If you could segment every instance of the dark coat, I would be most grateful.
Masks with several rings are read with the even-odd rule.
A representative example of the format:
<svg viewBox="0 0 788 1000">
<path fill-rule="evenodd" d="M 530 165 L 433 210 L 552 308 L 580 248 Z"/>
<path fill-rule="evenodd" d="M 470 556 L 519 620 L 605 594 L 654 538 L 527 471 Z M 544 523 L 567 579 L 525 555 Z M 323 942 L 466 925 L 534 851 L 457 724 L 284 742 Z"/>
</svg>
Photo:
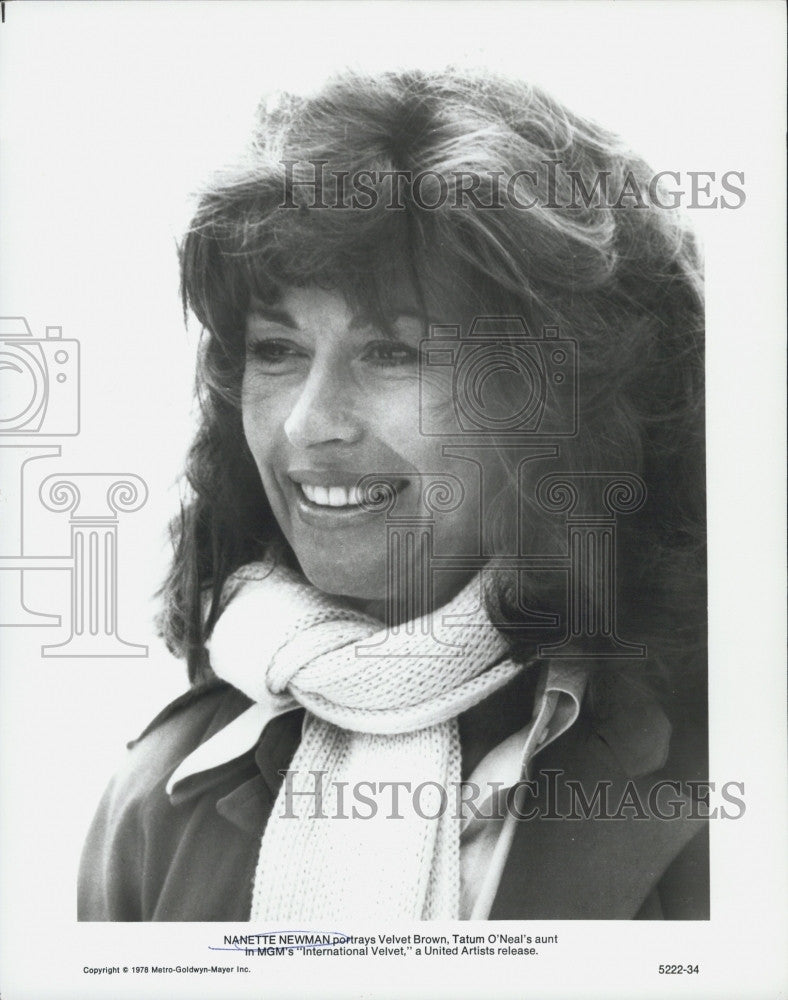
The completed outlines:
<svg viewBox="0 0 788 1000">
<path fill-rule="evenodd" d="M 288 767 L 301 736 L 301 709 L 269 721 L 256 748 L 235 760 L 182 780 L 169 796 L 165 789 L 168 778 L 186 756 L 248 708 L 251 701 L 225 682 L 215 682 L 186 694 L 166 708 L 131 745 L 125 767 L 114 777 L 101 802 L 85 843 L 80 871 L 78 916 L 80 920 L 149 921 L 247 921 L 261 836 L 282 781 L 278 772 Z M 683 816 L 672 820 L 636 816 L 659 774 L 633 779 L 610 736 L 582 719 L 536 757 L 535 785 L 522 811 L 538 810 L 538 818 L 520 819 L 490 919 L 708 919 L 708 823 L 688 816 L 689 799 L 669 794 L 683 803 Z M 568 781 L 579 781 L 589 802 L 597 782 L 607 782 L 608 811 L 619 818 L 582 817 L 566 818 L 572 811 Z"/>
</svg>

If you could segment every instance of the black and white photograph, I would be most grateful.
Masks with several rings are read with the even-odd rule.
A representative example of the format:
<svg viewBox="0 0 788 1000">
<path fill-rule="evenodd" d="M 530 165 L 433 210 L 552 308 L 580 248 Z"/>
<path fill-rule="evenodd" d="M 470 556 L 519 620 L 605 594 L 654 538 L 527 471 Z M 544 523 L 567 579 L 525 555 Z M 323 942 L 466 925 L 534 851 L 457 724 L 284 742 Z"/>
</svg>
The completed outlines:
<svg viewBox="0 0 788 1000">
<path fill-rule="evenodd" d="M 0 385 L 0 659 L 0 991 L 4 998 L 404 997 L 729 996 L 768 1000 L 785 995 L 786 863 L 784 12 L 776 3 L 502 2 L 7 2 L 0 27 Z"/>
</svg>

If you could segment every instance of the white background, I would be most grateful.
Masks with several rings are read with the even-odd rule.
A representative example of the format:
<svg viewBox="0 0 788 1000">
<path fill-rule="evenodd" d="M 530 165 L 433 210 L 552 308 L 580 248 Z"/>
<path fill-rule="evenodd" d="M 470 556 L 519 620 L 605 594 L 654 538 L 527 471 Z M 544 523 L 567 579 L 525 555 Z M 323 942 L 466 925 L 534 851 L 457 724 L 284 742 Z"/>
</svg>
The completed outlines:
<svg viewBox="0 0 788 1000">
<path fill-rule="evenodd" d="M 0 634 L 0 738 L 2 742 L 2 991 L 3 998 L 189 996 L 418 996 L 666 997 L 786 997 L 785 716 L 783 531 L 784 199 L 784 14 L 781 4 L 752 2 L 608 3 L 36 3 L 13 0 L 0 29 L 0 212 L 0 315 L 25 315 L 38 338 L 49 324 L 80 340 L 82 355 L 82 430 L 78 437 L 60 439 L 62 458 L 41 460 L 30 480 L 29 517 L 42 534 L 26 543 L 30 553 L 67 554 L 66 516 L 40 513 L 37 480 L 53 472 L 132 472 L 151 488 L 146 507 L 120 520 L 119 634 L 150 647 L 148 659 L 44 659 L 39 647 L 67 638 L 64 629 L 4 629 Z M 674 925 L 577 923 L 528 928 L 559 933 L 559 945 L 540 959 L 453 961 L 337 963 L 330 959 L 256 960 L 255 974 L 227 982 L 180 977 L 87 979 L 83 964 L 210 964 L 207 948 L 228 928 L 204 925 L 141 926 L 75 924 L 74 880 L 80 845 L 99 795 L 124 746 L 185 683 L 184 666 L 170 657 L 152 633 L 152 599 L 166 569 L 165 525 L 178 504 L 174 485 L 189 437 L 195 331 L 185 331 L 180 312 L 175 244 L 188 218 L 188 194 L 243 145 L 259 96 L 272 89 L 309 88 L 340 67 L 442 66 L 449 62 L 487 65 L 539 82 L 573 108 L 614 128 L 658 170 L 745 171 L 746 204 L 738 211 L 698 210 L 689 214 L 707 246 L 712 780 L 745 782 L 747 811 L 742 820 L 712 822 L 713 918 L 709 924 Z M 67 615 L 66 573 L 36 574 L 35 609 Z M 662 962 L 699 963 L 699 977 L 658 977 Z"/>
</svg>

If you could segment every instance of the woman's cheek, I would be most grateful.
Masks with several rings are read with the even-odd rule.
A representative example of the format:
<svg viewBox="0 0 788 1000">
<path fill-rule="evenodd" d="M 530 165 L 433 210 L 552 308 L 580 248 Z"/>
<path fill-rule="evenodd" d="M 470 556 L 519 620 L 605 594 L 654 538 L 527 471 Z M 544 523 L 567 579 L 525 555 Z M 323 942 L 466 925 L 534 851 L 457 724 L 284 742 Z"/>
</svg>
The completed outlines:
<svg viewBox="0 0 788 1000">
<path fill-rule="evenodd" d="M 458 431 L 452 387 L 452 383 L 444 376 L 423 377 L 416 404 L 417 415 L 420 432 L 426 436 L 456 435 Z"/>
<path fill-rule="evenodd" d="M 260 450 L 265 438 L 264 430 L 266 423 L 261 413 L 254 394 L 250 392 L 245 387 L 243 396 L 242 411 L 242 424 L 247 444 L 257 461 Z"/>
<path fill-rule="evenodd" d="M 282 392 L 271 380 L 252 375 L 245 377 L 242 389 L 242 421 L 246 439 L 255 456 L 273 442 L 281 431 L 292 407 L 293 401 L 287 398 L 293 394 Z"/>
</svg>

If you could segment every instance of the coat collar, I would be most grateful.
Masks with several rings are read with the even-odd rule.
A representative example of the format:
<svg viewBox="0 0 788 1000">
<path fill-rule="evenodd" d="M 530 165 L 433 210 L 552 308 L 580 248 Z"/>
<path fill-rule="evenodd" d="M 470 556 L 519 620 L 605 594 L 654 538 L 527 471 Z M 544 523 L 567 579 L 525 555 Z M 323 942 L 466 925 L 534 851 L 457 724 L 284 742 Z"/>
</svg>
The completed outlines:
<svg viewBox="0 0 788 1000">
<path fill-rule="evenodd" d="M 471 780 L 500 781 L 505 788 L 524 777 L 530 761 L 577 723 L 587 681 L 587 670 L 577 663 L 552 659 L 546 664 L 538 687 L 534 713 L 528 725 L 496 746 L 472 773 Z M 670 726 L 663 712 L 652 698 L 618 685 L 605 718 L 596 725 L 596 730 L 614 755 L 618 767 L 629 776 L 644 775 L 661 767 L 667 756 L 670 738 Z M 174 801 L 183 801 L 189 789 L 198 786 L 204 788 L 218 768 L 226 775 L 226 766 L 251 754 L 259 744 L 263 733 L 270 721 L 300 708 L 290 696 L 282 696 L 269 702 L 255 703 L 200 745 L 181 762 L 167 781 L 166 791 Z M 203 781 L 194 781 L 200 775 Z"/>
<path fill-rule="evenodd" d="M 661 819 L 651 813 L 640 818 L 632 808 L 618 818 L 605 818 L 592 811 L 591 816 L 571 818 L 572 783 L 581 788 L 586 801 L 591 802 L 597 789 L 603 789 L 614 812 L 628 793 L 647 804 L 655 779 L 647 777 L 665 763 L 671 726 L 657 705 L 640 700 L 637 705 L 644 714 L 622 719 L 613 714 L 604 726 L 592 726 L 583 720 L 539 756 L 533 775 L 538 791 L 528 803 L 529 819 L 518 821 L 488 917 L 492 919 L 633 919 L 672 861 L 705 824 L 693 818 L 688 795 L 671 793 L 670 798 L 681 803 L 682 808 L 675 820 Z"/>
</svg>

